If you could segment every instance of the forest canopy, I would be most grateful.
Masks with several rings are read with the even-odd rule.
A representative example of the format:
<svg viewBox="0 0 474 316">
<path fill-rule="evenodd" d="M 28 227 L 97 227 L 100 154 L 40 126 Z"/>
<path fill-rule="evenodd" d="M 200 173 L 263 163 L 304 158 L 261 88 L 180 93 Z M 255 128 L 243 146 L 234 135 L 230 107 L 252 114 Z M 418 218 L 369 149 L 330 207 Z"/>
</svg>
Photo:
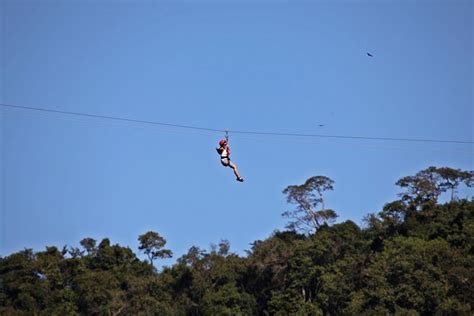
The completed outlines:
<svg viewBox="0 0 474 316">
<path fill-rule="evenodd" d="M 399 199 L 389 202 L 377 213 L 366 215 L 362 228 L 350 220 L 336 223 L 337 212 L 327 207 L 331 203 L 325 199 L 325 192 L 335 189 L 335 182 L 327 176 L 312 176 L 303 184 L 289 186 L 282 191 L 292 209 L 282 214 L 289 221 L 286 230 L 276 231 L 266 239 L 254 241 L 244 257 L 233 253 L 229 241 L 222 240 L 208 250 L 193 246 L 171 266 L 157 270 L 153 264 L 158 260 L 172 257 L 172 251 L 166 248 L 166 239 L 157 232 L 149 231 L 139 236 L 139 251 L 147 257 L 143 260 L 129 248 L 111 242 L 106 238 L 100 241 L 87 237 L 80 241 L 78 247 L 65 246 L 61 248 L 47 246 L 44 251 L 23 250 L 0 259 L 0 315 L 296 315 L 473 315 L 474 308 L 474 198 L 457 195 L 461 186 L 472 188 L 474 184 L 474 172 L 444 167 L 430 167 L 413 175 L 401 178 L 396 184 L 401 190 Z"/>
</svg>

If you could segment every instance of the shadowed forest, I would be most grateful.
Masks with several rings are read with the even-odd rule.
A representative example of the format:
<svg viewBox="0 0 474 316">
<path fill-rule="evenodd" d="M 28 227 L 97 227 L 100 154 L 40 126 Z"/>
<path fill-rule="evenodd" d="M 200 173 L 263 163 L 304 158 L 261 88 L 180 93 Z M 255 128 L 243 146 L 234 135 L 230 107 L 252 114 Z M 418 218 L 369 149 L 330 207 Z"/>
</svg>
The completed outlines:
<svg viewBox="0 0 474 316">
<path fill-rule="evenodd" d="M 387 203 L 380 212 L 366 215 L 362 228 L 350 220 L 336 223 L 337 211 L 329 208 L 331 202 L 325 200 L 325 193 L 333 189 L 334 182 L 326 176 L 313 176 L 301 185 L 289 185 L 283 192 L 291 210 L 281 214 L 289 221 L 285 231 L 276 231 L 267 239 L 254 241 L 244 257 L 233 253 L 229 241 L 223 240 L 206 250 L 193 246 L 171 266 L 159 270 L 154 267 L 160 259 L 173 257 L 172 250 L 167 249 L 165 236 L 151 230 L 139 236 L 139 252 L 148 258 L 142 261 L 133 250 L 104 239 L 100 241 L 85 237 L 78 246 L 50 247 L 38 252 L 28 249 L 0 258 L 0 315 L 392 315 L 473 315 L 474 307 L 474 198 L 457 193 L 474 186 L 474 172 L 444 167 L 430 167 L 411 176 L 402 177 L 396 184 L 401 192 L 397 200 Z"/>
</svg>

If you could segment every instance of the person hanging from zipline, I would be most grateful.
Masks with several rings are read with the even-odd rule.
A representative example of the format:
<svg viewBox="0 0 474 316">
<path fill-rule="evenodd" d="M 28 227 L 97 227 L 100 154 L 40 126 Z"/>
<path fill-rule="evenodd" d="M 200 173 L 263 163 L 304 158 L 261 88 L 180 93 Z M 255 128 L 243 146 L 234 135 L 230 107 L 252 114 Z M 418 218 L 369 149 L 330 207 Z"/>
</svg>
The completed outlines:
<svg viewBox="0 0 474 316">
<path fill-rule="evenodd" d="M 216 149 L 219 154 L 221 159 L 221 163 L 223 166 L 232 168 L 236 177 L 237 182 L 238 181 L 243 182 L 244 180 L 239 173 L 237 166 L 230 160 L 230 148 L 228 145 L 228 136 L 226 131 L 226 135 L 225 139 L 221 139 L 219 142 L 220 147 Z"/>
</svg>

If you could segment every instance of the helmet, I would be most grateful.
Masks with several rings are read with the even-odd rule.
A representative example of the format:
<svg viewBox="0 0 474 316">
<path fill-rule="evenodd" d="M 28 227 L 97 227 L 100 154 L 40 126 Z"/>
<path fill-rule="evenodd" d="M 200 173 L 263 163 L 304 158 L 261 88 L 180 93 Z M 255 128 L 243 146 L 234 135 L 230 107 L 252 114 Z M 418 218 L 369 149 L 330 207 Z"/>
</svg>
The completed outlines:
<svg viewBox="0 0 474 316">
<path fill-rule="evenodd" d="M 219 145 L 222 146 L 226 144 L 228 142 L 224 139 L 222 139 L 219 141 Z"/>
</svg>

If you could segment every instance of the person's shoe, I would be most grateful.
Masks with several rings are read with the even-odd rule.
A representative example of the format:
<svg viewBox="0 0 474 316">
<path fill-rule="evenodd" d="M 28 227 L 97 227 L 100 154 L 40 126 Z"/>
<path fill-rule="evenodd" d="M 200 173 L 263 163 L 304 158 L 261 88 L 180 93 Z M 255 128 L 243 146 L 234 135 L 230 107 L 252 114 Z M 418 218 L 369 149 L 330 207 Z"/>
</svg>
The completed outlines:
<svg viewBox="0 0 474 316">
<path fill-rule="evenodd" d="M 241 177 L 238 177 L 236 180 L 240 182 L 243 182 L 245 180 Z"/>
</svg>

